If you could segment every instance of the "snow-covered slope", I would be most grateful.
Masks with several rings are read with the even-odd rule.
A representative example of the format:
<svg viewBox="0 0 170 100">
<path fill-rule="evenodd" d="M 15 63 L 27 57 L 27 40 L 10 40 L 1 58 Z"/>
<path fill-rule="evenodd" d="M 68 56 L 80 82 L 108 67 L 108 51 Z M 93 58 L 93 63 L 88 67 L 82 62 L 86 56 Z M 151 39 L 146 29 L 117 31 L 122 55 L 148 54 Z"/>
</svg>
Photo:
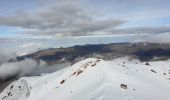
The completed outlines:
<svg viewBox="0 0 170 100">
<path fill-rule="evenodd" d="M 170 90 L 170 61 L 165 61 L 149 62 L 149 64 L 142 63 L 136 60 L 129 61 L 126 57 L 122 58 L 119 58 L 112 61 L 104 61 L 100 59 L 89 58 L 79 62 L 73 65 L 61 70 L 51 74 L 41 76 L 31 77 L 23 77 L 9 85 L 0 95 L 0 100 L 170 100 L 170 94 L 169 96 Z"/>
</svg>

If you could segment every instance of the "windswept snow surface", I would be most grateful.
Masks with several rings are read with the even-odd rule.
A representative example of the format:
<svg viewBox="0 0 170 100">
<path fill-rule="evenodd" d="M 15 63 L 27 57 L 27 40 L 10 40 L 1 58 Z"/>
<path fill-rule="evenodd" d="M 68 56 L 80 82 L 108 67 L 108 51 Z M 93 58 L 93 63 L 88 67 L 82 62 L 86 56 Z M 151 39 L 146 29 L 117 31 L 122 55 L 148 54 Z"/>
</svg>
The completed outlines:
<svg viewBox="0 0 170 100">
<path fill-rule="evenodd" d="M 0 95 L 0 100 L 170 100 L 170 94 L 169 96 L 170 90 L 170 61 L 161 61 L 149 62 L 149 64 L 143 63 L 137 60 L 130 60 L 126 57 L 122 57 L 124 58 L 119 58 L 112 61 L 106 61 L 99 59 L 89 58 L 67 67 L 59 71 L 53 73 L 40 76 L 32 77 L 23 77 L 9 85 Z"/>
</svg>

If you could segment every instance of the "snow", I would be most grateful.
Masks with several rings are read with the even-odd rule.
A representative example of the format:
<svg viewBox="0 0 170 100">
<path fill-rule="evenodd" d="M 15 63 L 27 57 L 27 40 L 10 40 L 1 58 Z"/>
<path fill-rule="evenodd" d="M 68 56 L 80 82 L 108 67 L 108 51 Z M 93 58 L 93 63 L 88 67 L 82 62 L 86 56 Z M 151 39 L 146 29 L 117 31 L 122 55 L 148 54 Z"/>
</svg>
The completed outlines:
<svg viewBox="0 0 170 100">
<path fill-rule="evenodd" d="M 0 98 L 3 100 L 62 100 L 169 100 L 170 96 L 169 94 L 170 90 L 170 60 L 165 61 L 161 61 L 149 62 L 149 65 L 146 65 L 146 62 L 141 62 L 137 60 L 129 60 L 128 57 L 121 57 L 123 58 L 118 58 L 111 61 L 105 61 L 100 59 L 90 58 L 81 61 L 71 66 L 65 68 L 56 72 L 49 74 L 45 74 L 41 76 L 29 77 L 24 77 L 12 83 L 0 94 Z"/>
</svg>

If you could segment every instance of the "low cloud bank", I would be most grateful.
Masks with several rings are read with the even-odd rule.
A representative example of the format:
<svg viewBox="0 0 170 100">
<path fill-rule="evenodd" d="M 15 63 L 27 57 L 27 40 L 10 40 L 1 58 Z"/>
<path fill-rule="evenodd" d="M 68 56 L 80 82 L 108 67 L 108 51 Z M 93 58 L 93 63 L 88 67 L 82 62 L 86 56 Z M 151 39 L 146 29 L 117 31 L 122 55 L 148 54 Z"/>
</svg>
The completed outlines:
<svg viewBox="0 0 170 100">
<path fill-rule="evenodd" d="M 4 80 L 14 77 L 18 76 L 19 77 L 30 75 L 34 70 L 37 70 L 46 66 L 48 65 L 43 61 L 38 62 L 32 59 L 25 59 L 25 60 L 17 62 L 7 62 L 0 65 L 0 80 Z"/>
<path fill-rule="evenodd" d="M 18 55 L 19 56 L 30 54 L 37 51 L 41 50 L 42 48 L 46 48 L 46 45 L 41 45 L 43 44 L 42 41 L 38 40 L 31 39 L 27 39 L 23 40 L 24 39 L 13 41 L 14 42 L 10 42 L 15 39 L 16 38 L 12 38 L 11 41 L 9 40 L 4 41 L 6 42 L 1 42 L 3 39 L 0 38 L 0 51 L 1 49 L 0 56 L 0 64 L 7 62 L 11 59 L 15 59 Z M 34 41 L 32 42 L 29 41 Z"/>
<path fill-rule="evenodd" d="M 1 64 L 11 59 L 14 59 L 17 55 L 14 53 L 8 53 L 1 51 L 0 54 L 0 64 Z"/>
<path fill-rule="evenodd" d="M 166 32 L 166 33 L 152 34 L 146 35 L 148 36 L 143 37 L 143 41 L 146 42 L 159 43 L 170 43 L 170 32 Z"/>
</svg>

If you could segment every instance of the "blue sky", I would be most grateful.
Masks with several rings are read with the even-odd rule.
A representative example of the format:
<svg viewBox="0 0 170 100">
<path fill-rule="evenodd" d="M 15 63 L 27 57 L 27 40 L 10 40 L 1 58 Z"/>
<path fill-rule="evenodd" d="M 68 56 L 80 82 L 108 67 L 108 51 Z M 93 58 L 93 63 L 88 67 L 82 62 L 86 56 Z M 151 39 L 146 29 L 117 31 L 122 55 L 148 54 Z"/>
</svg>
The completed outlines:
<svg viewBox="0 0 170 100">
<path fill-rule="evenodd" d="M 3 37 L 8 37 L 17 36 L 19 34 L 16 34 L 22 31 L 22 29 L 21 28 L 11 27 L 5 26 L 1 26 L 0 29 L 0 36 Z"/>
<path fill-rule="evenodd" d="M 37 0 L 0 0 L 0 13 L 1 15 L 5 15 L 12 14 L 14 12 L 21 10 L 34 10 L 32 9 L 36 8 L 37 4 L 37 2 L 34 2 Z"/>
<path fill-rule="evenodd" d="M 109 30 L 116 26 L 116 28 L 150 27 L 163 26 L 170 26 L 170 5 L 169 7 L 170 1 L 168 0 L 80 0 L 81 2 L 77 0 L 67 0 L 63 1 L 59 0 L 0 0 L 0 37 L 7 36 L 12 36 L 25 35 L 25 33 L 31 35 L 44 33 L 51 34 L 55 33 L 58 35 L 62 34 L 67 35 L 69 34 L 74 35 L 86 35 L 91 34 L 97 32 L 106 32 L 106 30 Z M 57 12 L 59 16 L 60 15 L 67 16 L 73 15 L 73 19 L 69 18 L 62 19 L 62 16 L 57 17 Z M 75 14 L 81 13 L 82 11 L 82 16 L 78 16 Z M 108 20 L 113 21 L 114 24 L 110 24 Z M 57 21 L 53 24 L 52 21 Z M 90 27 L 95 26 L 94 29 Z M 26 19 L 22 18 L 26 16 Z M 103 21 L 97 21 L 101 19 Z M 83 24 L 87 24 L 85 27 Z M 79 28 L 78 26 L 83 26 Z M 49 11 L 53 10 L 53 12 Z M 41 21 L 40 23 L 39 18 Z M 69 6 L 64 5 L 70 5 Z M 56 13 L 56 15 L 53 14 Z"/>
</svg>

